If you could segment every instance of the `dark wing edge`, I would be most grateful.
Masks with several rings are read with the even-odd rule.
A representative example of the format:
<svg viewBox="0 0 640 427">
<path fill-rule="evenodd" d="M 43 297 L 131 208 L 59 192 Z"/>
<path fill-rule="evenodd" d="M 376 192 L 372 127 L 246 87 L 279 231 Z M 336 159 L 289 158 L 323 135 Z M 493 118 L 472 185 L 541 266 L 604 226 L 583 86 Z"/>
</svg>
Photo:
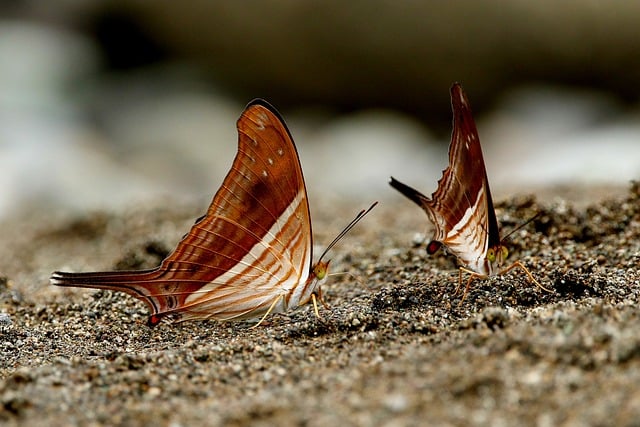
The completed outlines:
<svg viewBox="0 0 640 427">
<path fill-rule="evenodd" d="M 397 180 L 393 177 L 390 177 L 389 185 L 398 191 L 406 197 L 424 209 L 426 209 L 431 200 L 425 195 L 414 188 L 407 185 Z"/>
</svg>

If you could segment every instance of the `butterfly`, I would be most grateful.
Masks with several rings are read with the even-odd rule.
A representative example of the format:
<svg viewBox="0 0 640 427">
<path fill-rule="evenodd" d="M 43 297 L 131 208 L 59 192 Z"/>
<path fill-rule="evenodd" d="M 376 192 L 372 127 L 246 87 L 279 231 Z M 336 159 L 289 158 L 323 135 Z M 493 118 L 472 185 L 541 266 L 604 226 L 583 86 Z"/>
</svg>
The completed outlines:
<svg viewBox="0 0 640 427">
<path fill-rule="evenodd" d="M 298 154 L 291 135 L 279 113 L 267 101 L 256 99 L 249 103 L 237 121 L 238 150 L 231 168 L 213 199 L 205 215 L 199 218 L 170 255 L 157 267 L 149 270 L 72 273 L 53 272 L 50 281 L 53 285 L 96 288 L 125 292 L 145 302 L 151 311 L 148 323 L 153 327 L 164 318 L 175 321 L 214 319 L 222 321 L 260 318 L 259 325 L 269 313 L 285 312 L 312 301 L 318 318 L 317 299 L 327 308 L 322 297 L 320 284 L 326 279 L 330 261 L 322 261 L 327 252 L 378 203 L 359 213 L 327 248 L 316 263 L 312 264 L 312 230 L 306 189 Z"/>
<path fill-rule="evenodd" d="M 504 268 L 509 252 L 500 237 L 498 224 L 493 204 L 478 134 L 468 99 L 460 84 L 456 83 L 450 89 L 453 114 L 453 129 L 449 151 L 449 165 L 444 171 L 437 188 L 430 198 L 413 188 L 391 177 L 390 185 L 423 209 L 434 226 L 434 234 L 432 240 L 427 246 L 427 252 L 433 255 L 443 244 L 460 262 L 458 289 L 462 283 L 462 272 L 471 274 L 466 284 L 464 298 L 473 280 L 507 272 L 515 268 L 521 268 L 531 281 L 541 288 L 549 291 L 540 284 L 519 260 Z"/>
</svg>

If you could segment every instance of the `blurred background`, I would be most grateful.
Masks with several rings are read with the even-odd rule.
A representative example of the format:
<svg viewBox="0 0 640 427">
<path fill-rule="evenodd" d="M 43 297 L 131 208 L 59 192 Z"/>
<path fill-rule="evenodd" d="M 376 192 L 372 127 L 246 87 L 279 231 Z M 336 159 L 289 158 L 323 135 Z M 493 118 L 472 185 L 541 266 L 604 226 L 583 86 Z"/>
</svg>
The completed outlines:
<svg viewBox="0 0 640 427">
<path fill-rule="evenodd" d="M 474 109 L 494 197 L 555 187 L 588 192 L 620 186 L 640 177 L 640 2 L 571 0 L 563 2 L 499 1 L 313 1 L 103 0 L 16 0 L 0 3 L 0 220 L 32 210 L 79 211 L 135 205 L 159 196 L 200 198 L 207 204 L 228 171 L 236 149 L 235 123 L 245 104 L 255 97 L 265 97 L 282 112 L 297 143 L 311 200 L 349 198 L 357 202 L 396 197 L 386 183 L 390 174 L 430 194 L 446 165 L 451 119 L 449 88 L 453 81 L 462 82 Z"/>
</svg>

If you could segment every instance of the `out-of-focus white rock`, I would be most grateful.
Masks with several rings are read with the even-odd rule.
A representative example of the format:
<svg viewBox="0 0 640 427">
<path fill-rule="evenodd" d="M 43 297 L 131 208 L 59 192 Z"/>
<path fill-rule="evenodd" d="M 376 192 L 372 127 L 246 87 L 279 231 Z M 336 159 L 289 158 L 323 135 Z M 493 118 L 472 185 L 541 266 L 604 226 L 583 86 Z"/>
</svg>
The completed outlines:
<svg viewBox="0 0 640 427">
<path fill-rule="evenodd" d="M 427 191 L 433 182 L 433 188 L 446 164 L 446 145 L 434 139 L 425 128 L 416 121 L 403 115 L 387 111 L 372 110 L 360 112 L 335 119 L 305 141 L 300 141 L 300 155 L 305 173 L 309 191 L 313 190 L 312 198 L 330 197 L 364 199 L 382 198 L 396 193 L 388 185 L 389 177 L 393 176 L 401 180 L 415 183 Z"/>
<path fill-rule="evenodd" d="M 72 118 L 75 111 L 69 95 L 81 85 L 84 78 L 96 69 L 99 63 L 99 56 L 95 46 L 90 40 L 75 33 L 25 21 L 12 21 L 0 20 L 0 108 L 3 115 L 12 112 L 55 115 L 61 118 Z"/>
<path fill-rule="evenodd" d="M 498 105 L 496 111 L 483 119 L 479 125 L 479 129 L 489 176 L 495 186 L 509 192 L 515 191 L 519 188 L 531 188 L 555 185 L 625 185 L 631 180 L 640 178 L 640 116 L 637 111 L 625 111 L 605 94 L 593 92 L 575 91 L 554 87 L 538 87 L 525 88 L 515 92 Z"/>
<path fill-rule="evenodd" d="M 75 33 L 19 21 L 2 21 L 0 25 L 0 174 L 0 217 L 18 213 L 25 209 L 82 209 L 116 206 L 147 195 L 153 187 L 143 175 L 118 163 L 114 158 L 110 143 L 89 124 L 82 106 L 77 101 L 82 98 L 80 93 L 90 77 L 98 68 L 99 56 L 95 47 L 89 40 Z"/>
</svg>

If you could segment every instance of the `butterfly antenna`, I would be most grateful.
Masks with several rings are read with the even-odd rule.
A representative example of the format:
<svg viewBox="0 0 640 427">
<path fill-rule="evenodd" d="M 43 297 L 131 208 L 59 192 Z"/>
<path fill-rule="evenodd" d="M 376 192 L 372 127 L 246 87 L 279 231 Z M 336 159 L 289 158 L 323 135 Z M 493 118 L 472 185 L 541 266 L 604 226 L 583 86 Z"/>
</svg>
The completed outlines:
<svg viewBox="0 0 640 427">
<path fill-rule="evenodd" d="M 505 236 L 501 239 L 501 243 L 507 241 L 507 239 L 511 236 L 516 232 L 524 227 L 537 218 L 542 214 L 542 212 L 538 212 L 532 217 L 512 230 Z"/>
<path fill-rule="evenodd" d="M 345 275 L 349 277 L 355 281 L 362 286 L 366 285 L 365 284 L 364 282 L 352 273 L 348 271 L 344 271 L 340 272 L 328 273 L 328 276 L 334 276 L 332 277 Z"/>
<path fill-rule="evenodd" d="M 323 258 L 336 243 L 343 237 L 366 215 L 379 203 L 376 200 L 369 208 L 365 210 L 360 211 L 352 221 L 342 230 L 326 248 L 318 260 L 319 263 Z"/>
</svg>

